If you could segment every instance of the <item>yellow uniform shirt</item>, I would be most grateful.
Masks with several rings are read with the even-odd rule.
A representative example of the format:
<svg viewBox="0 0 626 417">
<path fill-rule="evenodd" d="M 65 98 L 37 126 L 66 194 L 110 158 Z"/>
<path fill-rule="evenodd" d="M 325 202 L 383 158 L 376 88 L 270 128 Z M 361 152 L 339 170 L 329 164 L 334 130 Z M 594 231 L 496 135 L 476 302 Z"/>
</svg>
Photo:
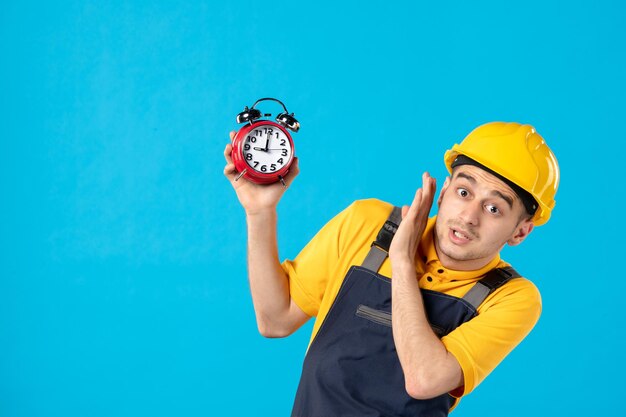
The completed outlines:
<svg viewBox="0 0 626 417">
<path fill-rule="evenodd" d="M 289 277 L 291 297 L 306 314 L 316 317 L 311 338 L 315 337 L 337 294 L 348 269 L 353 265 L 360 265 L 366 256 L 381 227 L 389 216 L 393 206 L 380 200 L 370 199 L 355 202 L 325 225 L 293 261 L 287 259 L 282 265 Z M 462 368 L 465 384 L 464 388 L 451 392 L 457 398 L 472 391 L 531 330 L 539 318 L 541 311 L 541 299 L 538 289 L 526 278 L 515 278 L 492 293 L 478 308 L 478 316 L 462 325 L 441 339 L 447 350 L 455 356 Z M 497 256 L 484 268 L 474 271 L 457 271 L 444 268 L 438 259 L 433 240 L 433 232 L 436 216 L 429 220 L 419 248 L 416 263 L 420 287 L 462 298 L 475 283 L 492 268 L 509 266 Z M 380 275 L 391 277 L 391 266 L 388 257 L 379 270 Z"/>
</svg>

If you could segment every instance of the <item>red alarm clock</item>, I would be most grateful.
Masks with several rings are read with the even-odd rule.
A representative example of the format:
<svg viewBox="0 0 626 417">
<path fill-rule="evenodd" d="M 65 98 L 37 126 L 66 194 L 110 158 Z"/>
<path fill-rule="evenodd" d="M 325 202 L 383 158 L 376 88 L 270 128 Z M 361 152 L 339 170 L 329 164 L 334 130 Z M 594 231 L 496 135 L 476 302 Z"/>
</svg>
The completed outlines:
<svg viewBox="0 0 626 417">
<path fill-rule="evenodd" d="M 250 109 L 246 106 L 243 112 L 239 113 L 236 119 L 237 123 L 248 123 L 237 132 L 232 142 L 232 159 L 236 169 L 240 173 L 235 180 L 239 180 L 242 176 L 251 181 L 258 184 L 270 184 L 280 181 L 285 187 L 284 177 L 288 172 L 295 154 L 295 150 L 292 138 L 288 131 L 297 132 L 300 126 L 293 113 L 289 114 L 284 104 L 279 100 L 272 98 L 261 98 L 254 103 Z M 276 116 L 276 122 L 260 118 L 272 116 L 269 114 L 263 114 L 255 107 L 260 101 L 271 100 L 277 102 L 283 107 L 284 111 Z"/>
</svg>

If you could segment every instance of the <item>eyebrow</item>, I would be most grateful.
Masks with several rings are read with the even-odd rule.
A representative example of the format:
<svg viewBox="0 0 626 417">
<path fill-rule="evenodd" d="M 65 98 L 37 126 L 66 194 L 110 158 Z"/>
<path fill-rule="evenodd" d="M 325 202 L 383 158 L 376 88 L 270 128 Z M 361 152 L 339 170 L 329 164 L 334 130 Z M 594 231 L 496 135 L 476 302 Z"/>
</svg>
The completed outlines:
<svg viewBox="0 0 626 417">
<path fill-rule="evenodd" d="M 513 200 L 510 196 L 506 195 L 501 192 L 497 190 L 492 190 L 490 194 L 499 197 L 508 203 L 508 204 L 511 209 L 513 208 Z M 470 175 L 463 172 L 459 172 L 456 176 L 456 177 L 463 178 L 470 182 L 473 186 L 477 183 L 476 179 Z"/>
</svg>

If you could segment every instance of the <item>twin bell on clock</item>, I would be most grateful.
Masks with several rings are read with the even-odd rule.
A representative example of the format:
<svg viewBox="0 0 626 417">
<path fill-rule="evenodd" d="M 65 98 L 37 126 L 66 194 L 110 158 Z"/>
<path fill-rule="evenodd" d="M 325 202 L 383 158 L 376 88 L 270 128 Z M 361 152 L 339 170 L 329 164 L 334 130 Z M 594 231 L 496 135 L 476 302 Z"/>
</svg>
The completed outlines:
<svg viewBox="0 0 626 417">
<path fill-rule="evenodd" d="M 289 113 L 282 102 L 274 98 L 261 98 L 254 103 L 251 108 L 245 107 L 244 111 L 238 114 L 236 119 L 237 123 L 247 123 L 236 134 L 232 142 L 232 159 L 236 169 L 240 173 L 235 180 L 239 180 L 242 176 L 252 182 L 259 184 L 271 184 L 279 181 L 285 186 L 284 176 L 288 173 L 295 154 L 295 150 L 292 138 L 288 131 L 297 132 L 301 126 L 292 113 Z M 263 113 L 254 107 L 259 103 L 266 100 L 278 102 L 285 111 L 278 114 L 274 122 L 261 117 L 271 117 L 270 113 Z"/>
</svg>

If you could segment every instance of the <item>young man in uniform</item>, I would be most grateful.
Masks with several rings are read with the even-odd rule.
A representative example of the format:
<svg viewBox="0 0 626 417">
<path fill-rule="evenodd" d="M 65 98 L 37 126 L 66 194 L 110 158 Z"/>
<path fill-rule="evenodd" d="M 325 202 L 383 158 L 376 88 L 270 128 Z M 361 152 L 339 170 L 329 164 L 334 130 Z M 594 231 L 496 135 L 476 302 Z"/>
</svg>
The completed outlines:
<svg viewBox="0 0 626 417">
<path fill-rule="evenodd" d="M 530 331 L 540 316 L 541 300 L 537 288 L 500 258 L 499 253 L 505 244 L 520 244 L 536 226 L 546 223 L 550 217 L 559 180 L 559 169 L 553 153 L 531 125 L 495 122 L 478 127 L 446 153 L 444 159 L 451 176 L 446 179 L 439 194 L 437 216 L 427 219 L 435 194 L 435 180 L 425 172 L 412 204 L 401 209 L 375 199 L 356 202 L 326 224 L 293 261 L 279 262 L 276 239 L 276 206 L 285 189 L 279 184 L 261 186 L 245 181 L 233 181 L 237 174 L 230 158 L 230 144 L 225 149 L 227 164 L 224 170 L 245 210 L 248 227 L 249 279 L 259 331 L 266 337 L 283 337 L 292 333 L 314 315 L 316 319 L 293 409 L 293 416 L 446 416 L 463 395 L 470 393 Z M 289 185 L 298 173 L 297 161 L 285 182 Z"/>
</svg>

